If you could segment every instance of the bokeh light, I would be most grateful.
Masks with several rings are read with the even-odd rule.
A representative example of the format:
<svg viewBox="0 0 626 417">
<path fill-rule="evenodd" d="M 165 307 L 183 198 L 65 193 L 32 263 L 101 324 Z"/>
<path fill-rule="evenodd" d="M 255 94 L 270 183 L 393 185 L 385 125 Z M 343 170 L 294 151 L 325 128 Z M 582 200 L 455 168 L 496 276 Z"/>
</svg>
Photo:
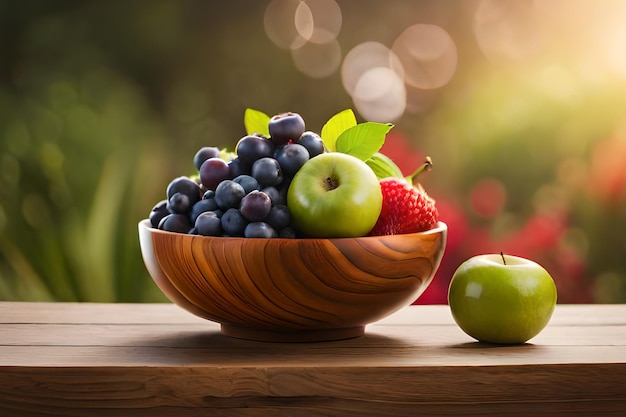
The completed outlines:
<svg viewBox="0 0 626 417">
<path fill-rule="evenodd" d="M 294 49 L 302 46 L 308 41 L 299 32 L 308 33 L 305 28 L 305 22 L 301 21 L 305 19 L 304 11 L 299 0 L 272 0 L 268 5 L 265 11 L 264 18 L 264 24 L 265 32 L 270 40 L 277 46 L 283 49 Z M 296 26 L 296 15 L 298 11 L 300 30 Z"/>
<path fill-rule="evenodd" d="M 299 71 L 312 78 L 320 78 L 327 77 L 336 72 L 341 64 L 341 48 L 338 41 L 334 40 L 330 42 L 321 44 L 315 43 L 308 43 L 297 49 L 292 49 L 291 53 L 294 64 Z"/>
<path fill-rule="evenodd" d="M 474 17 L 474 32 L 477 43 L 484 55 L 491 61 L 495 63 L 500 63 L 520 60 L 531 54 L 539 47 L 539 32 L 536 18 L 534 1 L 516 1 L 482 0 L 476 10 Z"/>
<path fill-rule="evenodd" d="M 375 67 L 365 72 L 359 79 L 355 88 L 353 99 L 354 104 L 358 112 L 367 120 L 381 122 L 393 122 L 403 115 L 406 105 L 406 91 L 403 81 L 396 72 L 389 68 L 379 67 Z"/>
<path fill-rule="evenodd" d="M 380 42 L 368 41 L 359 44 L 350 50 L 346 55 L 343 61 L 341 72 L 343 86 L 349 95 L 353 96 L 357 85 L 362 76 L 368 71 L 375 68 L 387 68 L 392 70 L 397 73 L 399 77 L 404 78 L 404 70 L 397 56 L 386 46 Z"/>
<path fill-rule="evenodd" d="M 336 72 L 341 63 L 341 46 L 337 40 L 342 24 L 342 15 L 340 7 L 335 0 L 272 0 L 265 10 L 264 19 L 264 26 L 267 36 L 280 48 L 291 50 L 291 56 L 295 66 L 300 72 L 312 78 L 320 78 L 327 77 Z"/>
<path fill-rule="evenodd" d="M 439 26 L 430 24 L 415 24 L 405 29 L 395 40 L 391 49 L 399 59 L 405 71 L 404 79 L 407 84 L 422 89 L 436 89 L 448 84 L 456 71 L 458 60 L 456 44 L 446 30 Z"/>
<path fill-rule="evenodd" d="M 341 9 L 335 0 L 308 0 L 300 2 L 295 14 L 295 25 L 299 34 L 309 42 L 319 44 L 323 44 L 331 42 L 335 40 L 339 34 L 342 26 L 342 14 Z"/>
<path fill-rule="evenodd" d="M 406 105 L 406 91 L 404 83 L 404 70 L 398 58 L 388 47 L 378 42 L 364 42 L 351 49 L 344 59 L 341 70 L 342 81 L 344 88 L 352 98 L 356 110 L 366 119 L 372 121 L 391 122 L 403 115 Z"/>
</svg>

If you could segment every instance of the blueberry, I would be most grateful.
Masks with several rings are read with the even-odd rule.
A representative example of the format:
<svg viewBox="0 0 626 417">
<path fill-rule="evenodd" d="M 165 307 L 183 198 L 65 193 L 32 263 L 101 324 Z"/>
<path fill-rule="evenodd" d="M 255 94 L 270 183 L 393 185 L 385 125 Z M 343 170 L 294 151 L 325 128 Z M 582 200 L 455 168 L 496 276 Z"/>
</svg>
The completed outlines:
<svg viewBox="0 0 626 417">
<path fill-rule="evenodd" d="M 254 162 L 252 166 L 252 175 L 259 183 L 262 187 L 279 185 L 283 179 L 283 175 L 278 162 L 275 158 L 265 157 Z"/>
<path fill-rule="evenodd" d="M 158 227 L 159 229 L 172 232 L 184 233 L 187 234 L 193 226 L 190 222 L 189 218 L 185 215 L 181 214 L 169 214 L 160 221 Z"/>
<path fill-rule="evenodd" d="M 305 124 L 303 118 L 297 113 L 288 112 L 273 116 L 270 120 L 268 126 L 271 141 L 277 146 L 282 146 L 291 141 L 295 142 L 305 131 Z"/>
<path fill-rule="evenodd" d="M 159 222 L 166 216 L 170 214 L 169 210 L 167 208 L 167 204 L 168 200 L 162 200 L 156 204 L 152 209 L 150 213 L 149 218 L 151 224 L 153 228 L 158 228 Z"/>
<path fill-rule="evenodd" d="M 281 231 L 279 230 L 286 228 L 290 225 L 291 220 L 291 216 L 289 210 L 287 206 L 283 204 L 279 204 L 272 207 L 265 221 L 277 230 Z"/>
<path fill-rule="evenodd" d="M 278 237 L 278 234 L 274 228 L 268 224 L 264 222 L 250 222 L 245 228 L 244 233 L 244 237 L 249 238 L 273 238 Z"/>
<path fill-rule="evenodd" d="M 300 137 L 297 142 L 299 144 L 303 146 L 308 150 L 310 158 L 312 158 L 320 154 L 324 153 L 325 149 L 324 144 L 320 136 L 316 133 L 309 131 L 305 131 Z"/>
<path fill-rule="evenodd" d="M 193 205 L 189 216 L 192 223 L 195 223 L 197 218 L 200 214 L 218 209 L 218 206 L 213 197 L 209 199 L 203 199 Z"/>
<path fill-rule="evenodd" d="M 230 208 L 224 212 L 221 218 L 221 226 L 223 231 L 226 235 L 233 236 L 243 236 L 246 225 L 247 226 L 248 222 L 242 215 L 238 209 L 234 208 Z"/>
<path fill-rule="evenodd" d="M 191 208 L 191 203 L 189 197 L 185 194 L 178 192 L 176 192 L 168 199 L 167 204 L 167 208 L 170 213 L 174 213 L 183 214 L 187 213 Z"/>
<path fill-rule="evenodd" d="M 241 200 L 246 194 L 244 188 L 239 184 L 231 180 L 225 180 L 218 185 L 215 191 L 215 200 L 220 209 L 225 210 L 239 207 Z"/>
<path fill-rule="evenodd" d="M 232 180 L 241 185 L 244 189 L 246 194 L 250 193 L 251 191 L 260 189 L 260 185 L 257 180 L 253 177 L 249 175 L 239 175 Z"/>
<path fill-rule="evenodd" d="M 228 164 L 230 171 L 231 177 L 236 177 L 240 175 L 247 174 L 249 173 L 249 165 L 245 165 L 237 156 L 230 161 L 229 160 Z"/>
<path fill-rule="evenodd" d="M 221 218 L 224 212 L 222 210 L 218 209 L 210 211 L 215 214 L 217 217 Z"/>
<path fill-rule="evenodd" d="M 222 232 L 221 219 L 213 212 L 205 212 L 200 214 L 197 218 L 195 222 L 195 229 L 197 230 L 197 234 L 205 236 L 221 236 Z"/>
<path fill-rule="evenodd" d="M 218 158 L 220 155 L 220 150 L 216 147 L 201 147 L 194 156 L 193 162 L 197 170 L 200 170 L 201 165 L 209 158 Z"/>
<path fill-rule="evenodd" d="M 290 227 L 285 227 L 287 228 L 280 229 L 278 233 L 281 238 L 293 239 L 297 237 L 297 235 L 294 229 Z"/>
<path fill-rule="evenodd" d="M 275 154 L 275 158 L 278 162 L 284 175 L 288 177 L 293 177 L 298 170 L 309 160 L 309 151 L 303 145 L 292 143 L 294 144 L 288 144 L 278 149 Z"/>
<path fill-rule="evenodd" d="M 264 157 L 269 157 L 273 155 L 275 150 L 275 146 L 273 142 L 265 138 L 255 135 L 249 135 L 240 139 L 237 144 L 235 150 L 238 157 L 242 164 L 249 166 L 251 166 L 255 161 Z"/>
<path fill-rule="evenodd" d="M 166 195 L 168 200 L 176 193 L 180 193 L 186 195 L 189 199 L 190 206 L 194 204 L 201 199 L 201 190 L 197 183 L 191 179 L 183 176 L 184 177 L 179 177 L 173 180 L 169 183 L 166 191 Z"/>
<path fill-rule="evenodd" d="M 270 212 L 272 205 L 269 195 L 261 191 L 255 190 L 248 194 L 241 200 L 240 211 L 244 218 L 252 222 L 257 222 L 266 218 Z"/>
<path fill-rule="evenodd" d="M 279 191 L 276 187 L 272 186 L 268 186 L 270 187 L 265 187 L 261 189 L 261 191 L 268 195 L 270 199 L 272 206 L 281 203 L 280 199 L 281 195 Z"/>
</svg>

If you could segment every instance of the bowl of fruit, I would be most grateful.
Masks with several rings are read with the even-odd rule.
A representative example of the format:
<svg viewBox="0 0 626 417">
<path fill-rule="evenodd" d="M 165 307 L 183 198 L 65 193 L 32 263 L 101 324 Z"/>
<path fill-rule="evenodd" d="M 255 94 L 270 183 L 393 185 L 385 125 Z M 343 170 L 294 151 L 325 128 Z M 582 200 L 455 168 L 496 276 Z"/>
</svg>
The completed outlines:
<svg viewBox="0 0 626 417">
<path fill-rule="evenodd" d="M 247 109 L 244 119 L 247 134 L 239 140 L 233 152 L 213 147 L 202 147 L 194 157 L 195 173 L 175 178 L 167 185 L 165 198 L 153 206 L 148 219 L 139 222 L 140 247 L 146 268 L 160 290 L 174 303 L 196 315 L 221 324 L 221 333 L 227 336 L 255 340 L 289 342 L 340 340 L 364 335 L 365 327 L 414 302 L 430 284 L 441 261 L 446 245 L 447 225 L 439 220 L 435 203 L 415 181 L 416 175 L 431 166 L 429 160 L 410 177 L 404 177 L 396 165 L 379 151 L 392 125 L 372 122 L 357 123 L 353 111 L 347 110 L 334 116 L 322 127 L 321 134 L 306 130 L 303 118 L 296 113 L 285 113 L 270 117 L 259 111 Z"/>
</svg>

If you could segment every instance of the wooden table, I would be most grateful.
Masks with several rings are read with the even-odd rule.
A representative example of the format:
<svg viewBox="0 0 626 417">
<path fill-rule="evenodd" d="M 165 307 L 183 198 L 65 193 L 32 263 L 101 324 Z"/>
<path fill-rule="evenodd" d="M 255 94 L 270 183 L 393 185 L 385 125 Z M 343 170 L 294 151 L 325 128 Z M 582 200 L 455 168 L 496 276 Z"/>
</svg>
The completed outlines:
<svg viewBox="0 0 626 417">
<path fill-rule="evenodd" d="M 626 416 L 626 305 L 558 305 L 549 326 L 527 344 L 516 346 L 499 346 L 476 343 L 454 324 L 447 306 L 411 306 L 378 323 L 368 326 L 364 337 L 344 341 L 288 344 L 246 341 L 221 336 L 218 325 L 194 316 L 171 304 L 9 303 L 0 303 L 0 416 L 297 416 L 546 416 Z"/>
</svg>

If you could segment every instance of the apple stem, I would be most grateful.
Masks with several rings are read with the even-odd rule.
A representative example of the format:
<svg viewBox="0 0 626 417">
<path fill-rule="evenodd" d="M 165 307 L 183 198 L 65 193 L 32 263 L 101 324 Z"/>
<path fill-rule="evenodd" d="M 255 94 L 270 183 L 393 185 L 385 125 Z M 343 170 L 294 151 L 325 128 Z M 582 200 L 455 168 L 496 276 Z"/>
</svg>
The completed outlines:
<svg viewBox="0 0 626 417">
<path fill-rule="evenodd" d="M 417 178 L 422 172 L 431 170 L 433 165 L 432 160 L 428 155 L 425 159 L 424 163 L 413 173 L 406 178 L 408 182 L 412 184 L 412 185 L 416 185 L 416 180 Z"/>
<path fill-rule="evenodd" d="M 505 264 L 506 266 L 506 263 L 504 255 L 502 251 L 501 250 L 500 254 L 502 258 L 504 266 Z"/>
<path fill-rule="evenodd" d="M 327 191 L 330 191 L 336 189 L 339 185 L 337 181 L 334 178 L 328 177 L 324 180 L 324 186 Z"/>
</svg>

